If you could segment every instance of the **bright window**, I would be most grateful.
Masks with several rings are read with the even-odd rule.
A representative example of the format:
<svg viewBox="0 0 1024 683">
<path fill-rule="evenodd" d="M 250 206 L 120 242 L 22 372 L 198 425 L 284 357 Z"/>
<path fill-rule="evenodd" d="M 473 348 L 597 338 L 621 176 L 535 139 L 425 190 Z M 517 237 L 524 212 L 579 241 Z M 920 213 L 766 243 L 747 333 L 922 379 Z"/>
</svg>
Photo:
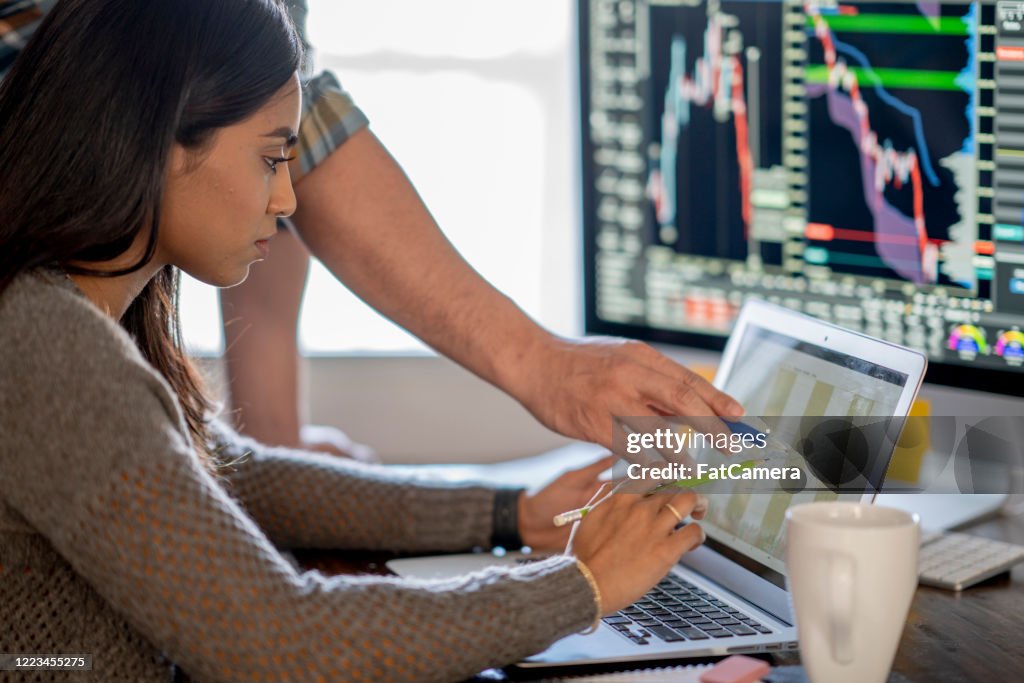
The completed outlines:
<svg viewBox="0 0 1024 683">
<path fill-rule="evenodd" d="M 578 334 L 580 277 L 575 159 L 577 144 L 574 19 L 571 0 L 521 0 L 500 3 L 493 0 L 376 0 L 372 3 L 334 0 L 309 0 L 309 39 L 315 48 L 318 69 L 331 69 L 369 117 L 373 129 L 404 168 L 446 234 L 473 267 L 542 323 L 560 333 Z M 335 280 L 318 262 L 311 271 L 300 326 L 301 348 L 312 353 L 411 351 L 424 348 L 418 341 L 370 309 Z M 216 295 L 212 289 L 190 280 L 183 290 L 183 325 L 189 345 L 197 351 L 216 352 L 223 348 Z"/>
</svg>

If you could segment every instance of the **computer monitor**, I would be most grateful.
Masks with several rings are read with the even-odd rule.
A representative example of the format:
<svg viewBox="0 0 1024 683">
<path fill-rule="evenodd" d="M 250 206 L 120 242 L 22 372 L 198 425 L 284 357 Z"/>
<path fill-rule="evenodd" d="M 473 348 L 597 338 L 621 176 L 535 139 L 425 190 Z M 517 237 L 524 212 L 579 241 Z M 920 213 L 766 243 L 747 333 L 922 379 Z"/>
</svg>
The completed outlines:
<svg viewBox="0 0 1024 683">
<path fill-rule="evenodd" d="M 846 2 L 783 0 L 579 0 L 586 330 L 720 350 L 743 299 L 753 295 L 927 353 L 930 382 L 1024 396 L 1024 2 Z"/>
</svg>

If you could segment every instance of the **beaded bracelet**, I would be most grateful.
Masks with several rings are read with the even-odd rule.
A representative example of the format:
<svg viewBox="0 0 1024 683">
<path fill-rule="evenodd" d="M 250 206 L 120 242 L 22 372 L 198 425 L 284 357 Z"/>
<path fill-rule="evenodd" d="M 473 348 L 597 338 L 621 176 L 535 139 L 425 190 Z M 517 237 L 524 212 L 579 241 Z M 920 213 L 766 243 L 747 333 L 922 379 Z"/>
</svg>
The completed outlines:
<svg viewBox="0 0 1024 683">
<path fill-rule="evenodd" d="M 593 592 L 596 608 L 596 616 L 592 625 L 587 629 L 579 633 L 582 635 L 593 634 L 601 623 L 602 607 L 601 594 L 597 583 L 591 571 L 581 560 L 577 559 L 577 565 L 581 573 L 587 581 Z"/>
</svg>

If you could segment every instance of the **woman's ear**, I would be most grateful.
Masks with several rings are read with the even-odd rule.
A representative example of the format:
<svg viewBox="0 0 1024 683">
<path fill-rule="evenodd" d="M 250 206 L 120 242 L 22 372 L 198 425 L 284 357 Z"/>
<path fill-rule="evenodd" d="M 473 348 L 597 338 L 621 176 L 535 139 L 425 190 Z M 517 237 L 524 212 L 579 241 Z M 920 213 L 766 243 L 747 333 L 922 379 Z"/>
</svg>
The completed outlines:
<svg viewBox="0 0 1024 683">
<path fill-rule="evenodd" d="M 202 165 L 211 144 L 213 140 L 208 140 L 198 146 L 189 149 L 179 143 L 175 143 L 171 146 L 168 162 L 168 177 L 182 177 L 192 173 Z"/>
<path fill-rule="evenodd" d="M 196 162 L 192 159 L 193 155 L 180 144 L 174 143 L 170 150 L 167 167 L 169 176 L 172 177 L 182 176 L 188 174 L 193 168 Z"/>
</svg>

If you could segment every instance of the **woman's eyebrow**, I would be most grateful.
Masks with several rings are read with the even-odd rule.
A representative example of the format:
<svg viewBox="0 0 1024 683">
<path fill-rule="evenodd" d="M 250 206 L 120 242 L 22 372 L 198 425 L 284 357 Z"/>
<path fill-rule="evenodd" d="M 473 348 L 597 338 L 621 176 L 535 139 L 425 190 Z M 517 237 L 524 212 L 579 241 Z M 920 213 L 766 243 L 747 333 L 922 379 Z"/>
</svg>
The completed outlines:
<svg viewBox="0 0 1024 683">
<path fill-rule="evenodd" d="M 297 134 L 289 127 L 281 127 L 263 135 L 263 137 L 269 137 L 282 138 L 286 141 L 285 146 L 290 148 L 296 145 L 298 140 Z"/>
</svg>

